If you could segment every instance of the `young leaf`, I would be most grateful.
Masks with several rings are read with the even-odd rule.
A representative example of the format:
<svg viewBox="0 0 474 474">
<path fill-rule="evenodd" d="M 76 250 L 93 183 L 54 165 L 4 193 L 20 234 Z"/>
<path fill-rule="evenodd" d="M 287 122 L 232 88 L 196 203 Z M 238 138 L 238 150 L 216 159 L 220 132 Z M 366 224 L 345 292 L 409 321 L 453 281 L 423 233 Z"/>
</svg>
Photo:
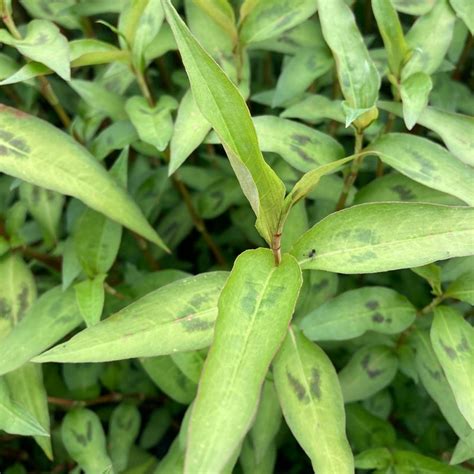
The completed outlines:
<svg viewBox="0 0 474 474">
<path fill-rule="evenodd" d="M 396 334 L 401 332 L 411 325 L 416 317 L 416 310 L 406 298 L 392 289 L 380 287 L 366 287 L 345 292 L 321 305 L 302 319 L 300 326 L 304 333 L 309 339 L 314 341 L 345 340 L 358 337 L 370 330 L 386 334 Z"/>
<path fill-rule="evenodd" d="M 62 439 L 64 446 L 69 454 L 79 465 L 85 474 L 112 473 L 112 462 L 107 454 L 105 435 L 99 417 L 93 411 L 83 408 L 79 408 L 71 411 L 64 417 L 61 428 Z"/>
<path fill-rule="evenodd" d="M 68 362 L 96 362 L 117 360 L 138 357 L 149 357 L 199 349 L 207 347 L 212 342 L 214 321 L 217 315 L 217 301 L 221 290 L 228 276 L 227 272 L 213 272 L 183 279 L 165 286 L 149 294 L 98 324 L 83 331 L 65 343 L 58 346 L 36 358 L 37 362 L 55 361 Z"/>
<path fill-rule="evenodd" d="M 384 346 L 369 346 L 362 348 L 356 352 L 348 363 L 338 374 L 343 396 L 346 403 L 367 399 L 387 386 L 392 381 L 396 374 L 398 367 L 398 359 L 394 352 L 390 349 Z"/>
<path fill-rule="evenodd" d="M 100 321 L 103 309 L 105 296 L 104 287 L 104 282 L 106 275 L 100 274 L 91 279 L 84 280 L 74 286 L 78 306 L 81 314 L 88 327 L 93 326 Z"/>
<path fill-rule="evenodd" d="M 244 193 L 249 201 L 257 217 L 257 229 L 270 245 L 276 233 L 285 190 L 284 185 L 275 173 L 264 160 L 258 145 L 258 141 L 249 111 L 241 94 L 225 74 L 193 37 L 169 0 L 162 0 L 167 19 L 173 31 L 190 81 L 194 97 L 201 112 L 214 128 L 225 148 L 232 166 L 238 178 Z"/>
<path fill-rule="evenodd" d="M 427 139 L 407 134 L 392 133 L 383 136 L 368 146 L 367 151 L 375 151 L 382 161 L 391 166 L 401 173 L 422 184 L 455 196 L 469 204 L 474 206 L 474 189 L 470 184 L 474 179 L 474 169 L 456 160 L 441 146 Z"/>
<path fill-rule="evenodd" d="M 473 254 L 472 241 L 474 234 L 474 209 L 466 207 L 450 207 L 427 204 L 409 203 L 372 203 L 357 206 L 332 214 L 314 226 L 297 241 L 292 250 L 303 269 L 318 269 L 342 273 L 372 273 L 419 266 L 439 260 Z M 395 221 L 397 226 L 392 226 Z"/>
<path fill-rule="evenodd" d="M 51 346 L 79 325 L 83 321 L 76 303 L 75 293 L 73 289 L 62 292 L 61 287 L 56 287 L 42 295 L 33 304 L 24 317 L 1 342 L 0 347 L 0 375 L 7 373 L 20 367 L 25 363 Z"/>
<path fill-rule="evenodd" d="M 376 103 L 380 86 L 380 77 L 375 65 L 370 57 L 361 34 L 357 27 L 353 13 L 344 0 L 319 1 L 318 11 L 322 29 L 323 35 L 335 58 L 339 80 L 342 92 L 345 98 L 346 127 L 353 122 L 357 128 L 362 129 L 369 125 L 378 115 Z"/>
<path fill-rule="evenodd" d="M 464 320 L 463 316 L 453 309 L 445 306 L 436 307 L 430 335 L 434 350 L 454 394 L 458 407 L 470 426 L 474 429 L 474 415 L 473 411 L 474 401 L 474 380 L 473 376 L 474 370 L 474 330 L 468 322 Z"/>
<path fill-rule="evenodd" d="M 403 115 L 406 126 L 410 131 L 417 122 L 420 115 L 427 106 L 429 94 L 432 88 L 432 78 L 423 72 L 417 72 L 402 81 L 400 88 L 400 94 L 403 104 Z"/>
<path fill-rule="evenodd" d="M 136 232 L 160 246 L 166 248 L 162 241 L 147 221 L 138 207 L 122 187 L 117 184 L 87 151 L 70 137 L 44 121 L 7 106 L 0 105 L 0 157 L 0 171 L 39 186 L 64 194 L 73 196 L 81 200 L 90 207 Z"/>
<path fill-rule="evenodd" d="M 245 252 L 237 258 L 229 279 L 223 289 L 218 304 L 219 312 L 216 324 L 214 340 L 205 363 L 191 417 L 186 452 L 185 473 L 206 472 L 219 472 L 230 459 L 242 441 L 251 424 L 256 411 L 261 388 L 270 363 L 283 339 L 295 306 L 301 284 L 301 273 L 295 260 L 285 253 L 279 266 L 275 266 L 271 250 L 259 249 Z M 213 416 L 208 416 L 212 410 Z"/>
<path fill-rule="evenodd" d="M 448 287 L 445 293 L 446 296 L 449 297 L 464 301 L 474 306 L 474 269 L 471 269 L 464 273 L 458 278 L 451 283 Z"/>
<path fill-rule="evenodd" d="M 319 472 L 339 474 L 354 472 L 353 456 L 345 434 L 345 419 L 343 399 L 336 372 L 330 360 L 322 350 L 303 336 L 300 332 L 290 328 L 284 342 L 275 359 L 273 371 L 277 390 L 285 419 L 297 440 L 311 460 L 314 471 Z"/>
</svg>

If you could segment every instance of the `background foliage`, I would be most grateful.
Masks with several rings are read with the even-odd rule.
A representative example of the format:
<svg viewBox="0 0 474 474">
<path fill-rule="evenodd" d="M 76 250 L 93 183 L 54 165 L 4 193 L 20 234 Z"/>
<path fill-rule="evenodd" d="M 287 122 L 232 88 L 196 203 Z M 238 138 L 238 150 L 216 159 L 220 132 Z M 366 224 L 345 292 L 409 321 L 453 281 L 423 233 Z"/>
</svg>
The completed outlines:
<svg viewBox="0 0 474 474">
<path fill-rule="evenodd" d="M 474 2 L 468 0 L 129 0 L 0 0 L 4 28 L 0 30 L 0 437 L 0 472 L 10 474 L 49 472 L 124 473 L 334 473 L 454 473 L 474 471 L 474 333 L 472 329 L 474 293 L 474 137 L 473 60 Z"/>
</svg>

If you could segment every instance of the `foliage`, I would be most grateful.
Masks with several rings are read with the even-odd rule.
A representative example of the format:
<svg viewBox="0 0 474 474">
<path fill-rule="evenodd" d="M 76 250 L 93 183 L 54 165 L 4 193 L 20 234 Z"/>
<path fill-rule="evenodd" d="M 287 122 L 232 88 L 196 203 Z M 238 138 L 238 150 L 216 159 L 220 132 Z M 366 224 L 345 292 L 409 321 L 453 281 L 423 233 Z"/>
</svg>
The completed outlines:
<svg viewBox="0 0 474 474">
<path fill-rule="evenodd" d="M 473 0 L 1 0 L 0 73 L 0 471 L 6 474 L 46 472 L 152 474 L 273 473 L 460 473 L 474 470 L 474 199 Z"/>
</svg>

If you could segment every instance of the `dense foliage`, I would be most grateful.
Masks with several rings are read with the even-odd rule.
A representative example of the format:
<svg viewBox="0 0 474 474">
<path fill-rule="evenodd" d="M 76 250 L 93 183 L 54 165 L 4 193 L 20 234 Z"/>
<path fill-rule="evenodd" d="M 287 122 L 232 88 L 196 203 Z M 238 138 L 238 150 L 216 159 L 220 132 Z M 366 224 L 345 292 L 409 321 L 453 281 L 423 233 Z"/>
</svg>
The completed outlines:
<svg viewBox="0 0 474 474">
<path fill-rule="evenodd" d="M 0 67 L 0 467 L 2 473 L 250 474 L 281 473 L 460 473 L 474 470 L 474 239 L 474 193 L 473 0 L 1 0 Z"/>
</svg>

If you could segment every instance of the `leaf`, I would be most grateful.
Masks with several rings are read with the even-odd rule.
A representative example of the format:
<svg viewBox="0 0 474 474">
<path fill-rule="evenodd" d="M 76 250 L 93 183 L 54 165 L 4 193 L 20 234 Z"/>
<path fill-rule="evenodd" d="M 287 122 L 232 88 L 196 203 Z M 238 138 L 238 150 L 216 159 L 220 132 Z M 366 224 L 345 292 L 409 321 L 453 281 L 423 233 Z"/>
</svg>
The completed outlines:
<svg viewBox="0 0 474 474">
<path fill-rule="evenodd" d="M 422 72 L 428 75 L 433 74 L 440 66 L 447 52 L 452 39 L 454 25 L 456 18 L 447 0 L 438 0 L 430 11 L 417 19 L 405 37 L 412 51 L 411 56 L 404 66 L 402 72 L 402 81 L 413 74 L 418 72 Z"/>
<path fill-rule="evenodd" d="M 408 2 L 405 0 L 391 0 L 397 10 L 401 12 L 405 13 L 409 15 L 415 15 L 417 16 L 426 14 L 430 11 L 437 0 L 411 0 Z"/>
<path fill-rule="evenodd" d="M 229 2 L 229 0 L 195 0 L 195 2 L 200 8 L 206 12 L 208 16 L 224 29 L 232 39 L 235 44 L 238 40 L 238 34 L 235 22 L 235 15 L 233 7 Z"/>
<path fill-rule="evenodd" d="M 28 62 L 20 68 L 4 79 L 0 82 L 0 86 L 14 84 L 22 82 L 31 85 L 29 81 L 34 78 L 40 76 L 51 73 L 51 70 L 46 66 L 40 63 L 36 62 Z"/>
<path fill-rule="evenodd" d="M 104 64 L 116 61 L 129 61 L 129 52 L 121 50 L 109 43 L 95 39 L 87 38 L 70 41 L 69 45 L 70 49 L 71 67 L 80 67 L 99 64 Z"/>
<path fill-rule="evenodd" d="M 195 101 L 190 88 L 182 98 L 179 107 L 170 144 L 170 152 L 169 173 L 170 177 L 184 162 L 189 156 L 203 141 L 211 129 L 211 126 L 201 113 Z"/>
<path fill-rule="evenodd" d="M 221 294 L 218 304 L 219 310 L 214 339 L 203 369 L 191 417 L 186 454 L 185 473 L 206 472 L 219 472 L 233 455 L 250 427 L 256 411 L 261 388 L 272 359 L 283 339 L 295 306 L 301 284 L 301 273 L 294 259 L 285 253 L 279 266 L 274 265 L 272 253 L 269 249 L 258 249 L 244 252 L 237 258 L 230 276 Z M 212 410 L 213 416 L 208 416 Z"/>
<path fill-rule="evenodd" d="M 0 34 L 0 41 L 6 44 L 14 46 L 21 54 L 33 60 L 43 64 L 55 72 L 66 81 L 70 81 L 69 49 L 68 42 L 65 36 L 62 35 L 58 27 L 51 22 L 46 20 L 35 19 L 27 24 L 26 36 L 22 39 L 16 39 L 11 36 L 4 29 Z"/>
<path fill-rule="evenodd" d="M 422 184 L 455 196 L 469 204 L 474 204 L 474 190 L 470 183 L 474 178 L 474 169 L 456 160 L 442 147 L 427 139 L 407 134 L 390 133 L 381 137 L 368 147 L 366 151 L 375 151 L 382 161 L 391 166 L 401 173 Z"/>
<path fill-rule="evenodd" d="M 175 364 L 170 356 L 161 356 L 150 358 L 141 358 L 141 364 L 148 375 L 159 388 L 172 399 L 183 404 L 188 404 L 192 402 L 196 393 L 197 384 L 186 377 Z"/>
<path fill-rule="evenodd" d="M 171 354 L 171 358 L 176 365 L 179 369 L 185 376 L 196 384 L 198 384 L 205 359 L 205 354 L 201 351 L 194 351 L 190 352 L 180 352 Z"/>
<path fill-rule="evenodd" d="M 20 405 L 11 400 L 7 385 L 4 378 L 0 378 L 0 429 L 8 433 L 27 436 L 49 436 L 48 432 L 44 429 L 32 415 Z"/>
<path fill-rule="evenodd" d="M 388 470 L 393 462 L 391 452 L 386 448 L 373 448 L 365 451 L 359 454 L 355 458 L 355 464 L 356 468 L 363 469 L 373 469 Z"/>
<path fill-rule="evenodd" d="M 107 454 L 105 435 L 99 418 L 93 411 L 83 408 L 80 408 L 69 411 L 63 420 L 61 428 L 61 435 L 64 446 L 73 460 L 77 462 L 82 470 L 87 474 L 95 474 L 107 472 L 111 472 L 112 463 Z"/>
<path fill-rule="evenodd" d="M 426 265 L 410 269 L 413 270 L 412 271 L 427 281 L 430 285 L 433 290 L 433 294 L 440 295 L 443 293 L 441 285 L 441 267 L 435 264 Z"/>
<path fill-rule="evenodd" d="M 371 330 L 385 334 L 396 334 L 402 332 L 412 324 L 416 317 L 416 310 L 406 298 L 392 289 L 380 287 L 366 287 L 347 291 L 324 303 L 305 316 L 299 325 L 306 336 L 312 341 L 346 340 L 358 337 Z"/>
<path fill-rule="evenodd" d="M 420 115 L 427 106 L 429 94 L 433 86 L 430 76 L 422 72 L 417 72 L 402 81 L 400 88 L 400 93 L 403 104 L 403 115 L 406 126 L 410 131 L 417 122 Z"/>
<path fill-rule="evenodd" d="M 468 303 L 474 306 L 474 270 L 470 268 L 470 270 L 463 274 L 449 285 L 445 293 L 446 296 L 460 300 Z"/>
<path fill-rule="evenodd" d="M 357 206 L 332 214 L 314 226 L 297 241 L 292 250 L 303 269 L 317 269 L 341 273 L 371 273 L 419 266 L 439 260 L 472 254 L 473 222 L 473 209 L 465 207 L 450 207 L 427 204 L 409 203 L 372 203 Z M 392 225 L 397 221 L 397 227 Z"/>
<path fill-rule="evenodd" d="M 472 375 L 474 371 L 474 329 L 455 309 L 444 306 L 435 308 L 435 315 L 430 334 L 433 348 L 446 376 L 448 382 L 454 394 L 458 407 L 470 426 L 474 429 L 474 414 L 472 408 L 474 404 L 474 379 Z"/>
<path fill-rule="evenodd" d="M 290 106 L 282 112 L 281 117 L 288 118 L 296 118 L 310 122 L 318 122 L 324 119 L 330 119 L 341 123 L 345 123 L 345 118 L 344 111 L 342 107 L 341 101 L 333 101 L 322 95 L 311 95 Z"/>
<path fill-rule="evenodd" d="M 277 230 L 278 220 L 285 192 L 283 183 L 264 160 L 258 145 L 258 141 L 247 106 L 239 91 L 212 59 L 193 37 L 168 0 L 162 0 L 168 22 L 173 30 L 191 85 L 194 97 L 200 110 L 216 131 L 225 148 L 232 166 L 238 178 L 244 193 L 249 201 L 257 217 L 257 229 L 267 242 L 271 243 Z"/>
<path fill-rule="evenodd" d="M 371 0 L 372 10 L 376 20 L 378 28 L 382 36 L 391 73 L 396 77 L 400 77 L 400 73 L 404 62 L 407 56 L 409 49 L 404 37 L 402 26 L 397 13 L 393 5 L 391 0 Z"/>
<path fill-rule="evenodd" d="M 450 4 L 456 13 L 457 16 L 462 19 L 468 28 L 472 36 L 474 33 L 474 7 L 473 3 L 469 0 L 450 0 Z"/>
<path fill-rule="evenodd" d="M 110 456 L 114 467 L 115 472 L 121 472 L 126 470 L 129 459 L 130 451 L 140 431 L 141 417 L 140 413 L 137 407 L 131 403 L 122 402 L 114 409 L 111 415 L 110 420 L 108 443 Z"/>
<path fill-rule="evenodd" d="M 179 106 L 177 102 L 173 97 L 166 95 L 162 95 L 154 108 L 150 106 L 143 97 L 135 96 L 128 99 L 125 108 L 141 140 L 156 147 L 160 151 L 164 151 L 167 147 L 173 131 L 173 122 L 171 112 Z"/>
<path fill-rule="evenodd" d="M 387 347 L 378 345 L 379 346 L 369 346 L 359 349 L 352 357 L 348 363 L 338 374 L 344 401 L 346 403 L 367 399 L 387 386 L 392 381 L 396 374 L 398 367 L 398 362 L 397 357 L 393 351 Z"/>
<path fill-rule="evenodd" d="M 275 37 L 301 23 L 315 13 L 317 8 L 317 3 L 310 0 L 259 0 L 255 1 L 251 0 L 247 0 L 241 8 L 240 41 L 245 45 Z"/>
<path fill-rule="evenodd" d="M 464 439 L 460 439 L 456 445 L 451 457 L 450 464 L 459 464 L 467 460 L 472 458 L 474 455 L 474 431 L 472 431 L 469 436 Z"/>
<path fill-rule="evenodd" d="M 44 188 L 75 197 L 90 207 L 143 236 L 161 247 L 166 248 L 162 241 L 146 220 L 140 210 L 123 188 L 118 185 L 86 150 L 70 137 L 44 121 L 12 108 L 0 105 L 0 171 Z"/>
<path fill-rule="evenodd" d="M 354 472 L 353 456 L 345 434 L 345 419 L 343 399 L 336 372 L 330 360 L 322 350 L 303 336 L 300 332 L 290 328 L 283 344 L 275 359 L 273 371 L 277 390 L 285 419 L 295 437 L 311 460 L 313 471 L 338 474 Z"/>
<path fill-rule="evenodd" d="M 274 471 L 277 454 L 275 443 L 272 443 L 266 451 L 262 459 L 257 460 L 255 448 L 251 444 L 250 440 L 246 438 L 243 442 L 239 460 L 240 460 L 240 465 L 244 474 L 272 474 Z"/>
<path fill-rule="evenodd" d="M 78 306 L 82 317 L 89 328 L 100 322 L 103 309 L 105 296 L 104 291 L 104 282 L 106 275 L 102 274 L 90 279 L 84 280 L 74 286 Z"/>
<path fill-rule="evenodd" d="M 380 79 L 379 74 L 369 54 L 356 24 L 354 16 L 349 6 L 342 0 L 320 1 L 318 9 L 323 35 L 335 58 L 340 86 L 345 99 L 346 127 L 354 121 L 357 128 L 362 129 L 369 125 L 378 115 L 376 103 L 380 86 Z"/>
<path fill-rule="evenodd" d="M 57 361 L 66 362 L 97 362 L 117 360 L 139 357 L 149 357 L 199 349 L 209 346 L 212 340 L 214 322 L 217 315 L 217 300 L 228 275 L 226 272 L 213 272 L 183 279 L 167 285 L 143 297 L 95 326 L 88 328 L 75 336 L 67 342 L 58 346 L 36 358 L 37 362 Z"/>
<path fill-rule="evenodd" d="M 394 466 L 395 474 L 416 473 L 416 471 L 421 469 L 425 472 L 431 474 L 461 474 L 465 473 L 465 470 L 451 466 L 449 466 L 441 462 L 412 451 L 393 450 L 392 454 L 394 461 Z"/>
<path fill-rule="evenodd" d="M 36 300 L 20 322 L 14 328 L 1 342 L 0 349 L 0 376 L 20 367 L 31 359 L 45 350 L 58 341 L 79 325 L 82 321 L 73 289 L 62 292 L 61 287 L 56 287 L 43 294 Z"/>
</svg>

